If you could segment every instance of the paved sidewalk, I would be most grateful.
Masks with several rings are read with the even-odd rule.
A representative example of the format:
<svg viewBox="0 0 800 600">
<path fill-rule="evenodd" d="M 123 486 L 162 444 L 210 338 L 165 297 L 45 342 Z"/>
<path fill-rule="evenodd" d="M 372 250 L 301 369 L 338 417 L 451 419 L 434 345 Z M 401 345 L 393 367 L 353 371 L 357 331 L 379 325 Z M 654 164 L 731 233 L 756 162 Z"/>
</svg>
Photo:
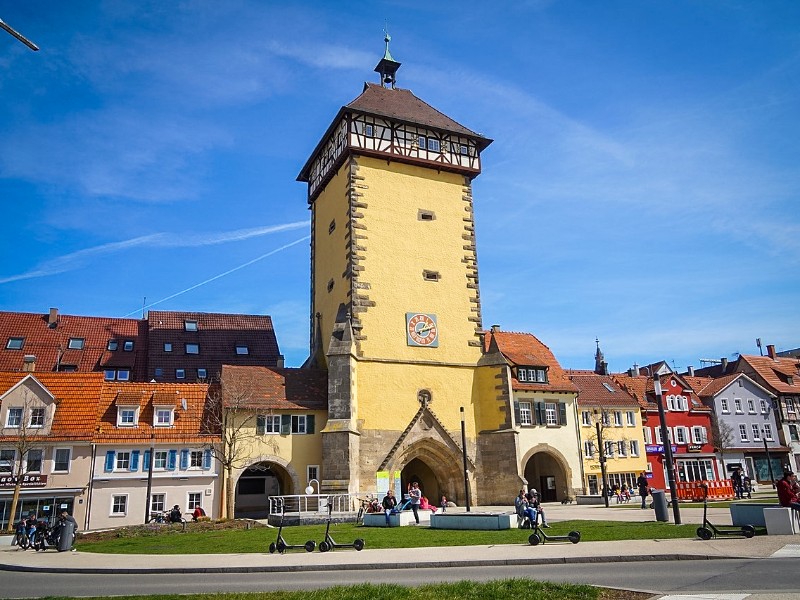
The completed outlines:
<svg viewBox="0 0 800 600">
<path fill-rule="evenodd" d="M 535 547 L 521 544 L 507 545 L 453 547 L 444 559 L 439 561 L 421 560 L 419 549 L 369 550 L 358 552 L 348 549 L 336 549 L 327 553 L 291 551 L 283 555 L 264 553 L 238 554 L 176 555 L 114 555 L 83 552 L 23 551 L 4 545 L 0 557 L 0 570 L 90 573 L 194 573 L 352 570 L 368 568 L 419 568 L 437 566 L 471 566 L 683 560 L 711 560 L 723 558 L 743 558 L 764 559 L 798 542 L 794 536 L 760 536 L 749 540 L 737 538 L 704 541 L 693 539 L 643 540 L 615 542 L 549 543 Z"/>
</svg>

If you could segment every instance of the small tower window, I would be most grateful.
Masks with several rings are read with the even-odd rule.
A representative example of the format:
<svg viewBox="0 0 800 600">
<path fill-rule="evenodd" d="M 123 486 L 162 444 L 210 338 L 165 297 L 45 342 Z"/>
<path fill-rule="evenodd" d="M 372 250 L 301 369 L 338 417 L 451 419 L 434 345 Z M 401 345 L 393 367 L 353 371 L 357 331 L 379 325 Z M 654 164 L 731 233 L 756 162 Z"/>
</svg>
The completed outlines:
<svg viewBox="0 0 800 600">
<path fill-rule="evenodd" d="M 373 126 L 374 125 L 368 124 L 366 125 L 365 126 L 365 135 L 371 138 L 374 134 L 374 130 Z"/>
<path fill-rule="evenodd" d="M 435 271 L 423 270 L 423 279 L 426 281 L 439 281 L 441 277 L 440 273 Z"/>
<path fill-rule="evenodd" d="M 329 225 L 329 234 L 330 234 L 335 230 L 336 226 L 336 224 L 335 219 L 331 221 Z"/>
<path fill-rule="evenodd" d="M 327 291 L 330 293 L 334 288 L 334 280 L 332 279 L 328 281 L 327 287 Z"/>
<path fill-rule="evenodd" d="M 428 141 L 428 150 L 435 152 L 439 152 L 440 150 L 440 143 L 438 139 L 433 138 L 429 138 Z"/>
<path fill-rule="evenodd" d="M 418 212 L 418 220 L 425 221 L 431 221 L 436 220 L 435 212 L 427 210 L 420 209 Z"/>
</svg>

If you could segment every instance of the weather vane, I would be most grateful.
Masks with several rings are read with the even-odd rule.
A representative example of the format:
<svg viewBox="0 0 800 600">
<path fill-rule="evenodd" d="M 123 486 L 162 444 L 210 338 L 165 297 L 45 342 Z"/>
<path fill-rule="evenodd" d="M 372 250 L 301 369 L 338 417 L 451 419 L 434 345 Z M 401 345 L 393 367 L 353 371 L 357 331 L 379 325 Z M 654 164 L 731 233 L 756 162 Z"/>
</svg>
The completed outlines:
<svg viewBox="0 0 800 600">
<path fill-rule="evenodd" d="M 0 18 L 0 27 L 34 51 L 38 51 L 39 47 L 31 41 L 15 30 L 6 23 Z"/>
</svg>

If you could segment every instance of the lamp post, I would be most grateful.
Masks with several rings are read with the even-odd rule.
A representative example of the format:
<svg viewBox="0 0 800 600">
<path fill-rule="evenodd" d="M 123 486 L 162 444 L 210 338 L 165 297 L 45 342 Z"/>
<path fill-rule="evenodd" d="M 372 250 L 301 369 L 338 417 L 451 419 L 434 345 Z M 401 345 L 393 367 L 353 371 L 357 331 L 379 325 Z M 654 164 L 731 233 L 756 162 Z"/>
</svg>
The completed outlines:
<svg viewBox="0 0 800 600">
<path fill-rule="evenodd" d="M 470 512 L 471 508 L 470 502 L 469 487 L 468 470 L 465 425 L 465 416 L 464 407 L 460 407 L 461 430 L 462 446 L 462 454 L 464 478 L 464 487 L 466 502 L 466 512 Z"/>
<path fill-rule="evenodd" d="M 310 484 L 315 483 L 317 484 L 317 492 L 318 496 L 319 494 L 320 485 L 318 479 L 312 478 L 308 483 L 307 487 L 305 489 L 305 495 L 309 495 L 313 494 L 314 490 L 313 486 Z"/>
<path fill-rule="evenodd" d="M 666 422 L 665 413 L 663 402 L 662 390 L 658 373 L 653 375 L 654 384 L 654 388 L 660 421 L 660 428 L 662 441 L 664 448 L 664 459 L 667 472 L 675 525 L 682 524 L 678 502 L 671 442 Z"/>
<path fill-rule="evenodd" d="M 605 454 L 604 443 L 601 426 L 602 410 L 596 410 L 594 412 L 595 416 L 596 436 L 597 434 L 599 457 L 602 483 L 601 490 L 604 500 L 605 507 L 609 508 L 609 499 L 607 485 L 606 458 Z"/>
<path fill-rule="evenodd" d="M 770 454 L 766 436 L 766 432 L 765 428 L 762 428 L 762 437 L 767 460 L 770 479 L 772 487 L 774 488 L 776 487 L 771 460 L 771 456 Z"/>
</svg>

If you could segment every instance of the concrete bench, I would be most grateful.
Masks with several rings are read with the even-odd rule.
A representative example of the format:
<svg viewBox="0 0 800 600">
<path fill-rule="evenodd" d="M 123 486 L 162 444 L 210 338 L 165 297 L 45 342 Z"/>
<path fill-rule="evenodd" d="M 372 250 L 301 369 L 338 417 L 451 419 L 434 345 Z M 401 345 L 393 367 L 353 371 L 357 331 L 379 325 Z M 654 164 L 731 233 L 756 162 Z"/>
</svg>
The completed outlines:
<svg viewBox="0 0 800 600">
<path fill-rule="evenodd" d="M 480 530 L 499 530 L 510 529 L 512 517 L 516 520 L 516 514 L 512 513 L 439 513 L 431 516 L 430 525 L 432 529 Z"/>
<path fill-rule="evenodd" d="M 764 527 L 766 526 L 764 514 L 764 509 L 775 508 L 781 508 L 779 504 L 771 503 L 737 502 L 732 502 L 729 507 L 732 524 L 736 526 L 751 525 Z"/>
<path fill-rule="evenodd" d="M 415 521 L 414 516 L 412 511 L 408 510 L 402 512 L 390 515 L 389 520 L 389 527 L 394 527 L 414 525 Z M 363 517 L 363 525 L 369 527 L 387 527 L 385 513 L 366 513 Z M 427 510 L 418 510 L 420 525 L 430 525 L 431 511 Z"/>
<path fill-rule="evenodd" d="M 796 518 L 792 509 L 787 507 L 772 507 L 763 509 L 763 513 L 768 535 L 792 535 L 798 533 L 796 525 Z"/>
</svg>

